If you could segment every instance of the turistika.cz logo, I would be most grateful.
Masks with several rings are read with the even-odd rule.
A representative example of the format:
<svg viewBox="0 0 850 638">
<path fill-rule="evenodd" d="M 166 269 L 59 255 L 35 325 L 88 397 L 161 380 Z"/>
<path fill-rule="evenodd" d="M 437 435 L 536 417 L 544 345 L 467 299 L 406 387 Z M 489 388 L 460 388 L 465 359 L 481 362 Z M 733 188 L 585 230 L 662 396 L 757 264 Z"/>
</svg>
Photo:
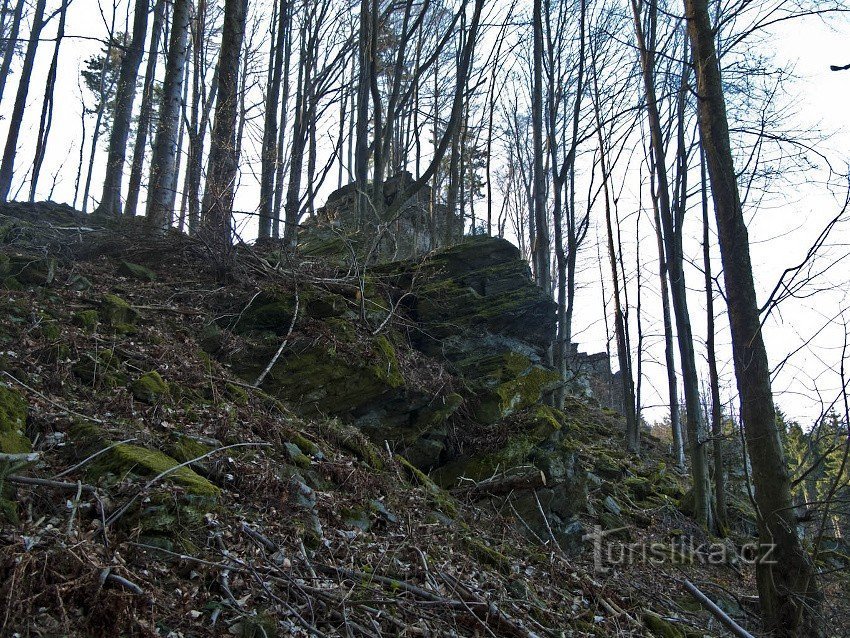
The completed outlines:
<svg viewBox="0 0 850 638">
<path fill-rule="evenodd" d="M 628 528 L 604 530 L 597 524 L 590 533 L 583 535 L 582 540 L 592 542 L 594 566 L 595 572 L 605 574 L 615 567 L 640 563 L 653 565 L 672 564 L 693 564 L 712 565 L 735 564 L 772 564 L 776 562 L 774 556 L 775 544 L 748 543 L 737 549 L 732 543 L 695 543 L 694 539 L 685 537 L 673 540 L 669 543 L 624 543 L 610 537 Z"/>
</svg>

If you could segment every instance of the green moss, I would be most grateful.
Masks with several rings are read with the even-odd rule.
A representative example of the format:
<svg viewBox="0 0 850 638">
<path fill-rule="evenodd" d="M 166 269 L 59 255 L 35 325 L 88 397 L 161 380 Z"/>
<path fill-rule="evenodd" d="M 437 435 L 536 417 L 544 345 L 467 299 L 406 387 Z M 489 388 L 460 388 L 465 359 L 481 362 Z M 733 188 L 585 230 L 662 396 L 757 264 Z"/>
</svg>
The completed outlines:
<svg viewBox="0 0 850 638">
<path fill-rule="evenodd" d="M 564 418 L 564 415 L 558 410 L 549 406 L 540 404 L 535 406 L 531 409 L 530 420 L 529 424 L 533 431 L 534 435 L 543 438 L 561 429 Z"/>
<path fill-rule="evenodd" d="M 249 396 L 246 390 L 239 386 L 232 383 L 227 383 L 225 386 L 225 397 L 234 404 L 240 406 L 246 406 L 249 402 Z"/>
<path fill-rule="evenodd" d="M 309 455 L 316 456 L 322 453 L 318 446 L 301 434 L 296 432 L 288 437 L 300 450 Z"/>
<path fill-rule="evenodd" d="M 284 445 L 288 456 L 291 463 L 297 467 L 303 469 L 309 468 L 313 463 L 310 458 L 302 452 L 298 445 L 290 442 L 285 442 Z"/>
<path fill-rule="evenodd" d="M 149 269 L 143 266 L 125 261 L 123 261 L 119 264 L 118 271 L 119 275 L 146 282 L 152 282 L 156 280 L 156 274 Z"/>
<path fill-rule="evenodd" d="M 183 435 L 177 435 L 174 441 L 169 448 L 170 454 L 177 460 L 181 462 L 188 462 L 199 458 L 207 454 L 213 450 L 210 447 L 189 436 Z"/>
<path fill-rule="evenodd" d="M 126 333 L 132 332 L 140 316 L 138 311 L 125 301 L 116 295 L 112 294 L 105 294 L 101 301 L 99 314 L 104 323 L 105 323 L 119 332 Z"/>
<path fill-rule="evenodd" d="M 379 335 L 374 339 L 373 343 L 375 351 L 378 354 L 379 362 L 375 367 L 375 373 L 377 377 L 383 381 L 391 388 L 397 388 L 404 385 L 404 379 L 400 371 L 399 365 L 395 349 L 388 339 L 383 335 Z"/>
<path fill-rule="evenodd" d="M 379 456 L 377 448 L 357 429 L 351 426 L 345 425 L 336 420 L 325 420 L 320 423 L 318 429 L 323 438 L 355 455 L 359 459 L 371 467 L 378 470 L 383 469 L 383 462 Z"/>
<path fill-rule="evenodd" d="M 72 323 L 80 327 L 87 332 L 91 332 L 95 330 L 100 319 L 97 310 L 83 310 L 75 313 L 72 318 Z"/>
<path fill-rule="evenodd" d="M 29 452 L 31 448 L 31 443 L 24 433 L 27 411 L 27 403 L 24 397 L 16 391 L 4 385 L 0 385 L 0 452 L 12 454 Z"/>
<path fill-rule="evenodd" d="M 6 290 L 13 291 L 20 291 L 25 288 L 23 284 L 14 276 L 9 276 L 4 278 L 2 282 L 3 286 Z"/>
<path fill-rule="evenodd" d="M 684 627 L 679 627 L 665 620 L 656 614 L 649 612 L 644 612 L 642 616 L 642 620 L 645 625 L 652 633 L 657 638 L 691 638 L 691 636 L 702 636 L 704 632 L 694 632 Z"/>
<path fill-rule="evenodd" d="M 179 465 L 178 461 L 164 453 L 139 446 L 127 444 L 120 444 L 98 457 L 91 465 L 90 473 L 96 477 L 108 473 L 119 475 L 131 473 L 148 478 L 156 476 Z M 217 497 L 221 490 L 187 467 L 183 466 L 171 472 L 163 479 L 185 487 L 189 493 L 198 496 Z M 104 441 L 107 448 L 111 443 Z"/>
<path fill-rule="evenodd" d="M 254 331 L 269 331 L 281 336 L 288 332 L 295 310 L 295 299 L 294 294 L 271 291 L 266 291 L 257 295 L 241 315 L 232 330 L 240 334 Z"/>
<path fill-rule="evenodd" d="M 531 433 L 525 432 L 510 438 L 502 448 L 495 452 L 458 460 L 442 467 L 434 472 L 435 481 L 446 488 L 455 487 L 462 478 L 480 481 L 491 477 L 495 474 L 521 465 L 527 465 L 534 449 L 541 439 Z"/>
<path fill-rule="evenodd" d="M 158 403 L 170 394 L 169 386 L 156 371 L 152 371 L 143 374 L 131 383 L 130 389 L 134 397 L 140 401 L 152 404 Z"/>
<path fill-rule="evenodd" d="M 473 557 L 474 557 L 482 563 L 495 568 L 499 571 L 506 574 L 511 573 L 511 568 L 512 562 L 507 556 L 487 545 L 483 542 L 471 536 L 464 536 L 462 539 L 463 544 Z"/>
<path fill-rule="evenodd" d="M 637 499 L 644 500 L 653 494 L 653 487 L 651 482 L 645 478 L 636 476 L 634 477 L 627 477 L 623 482 L 624 487 L 630 491 Z"/>
<path fill-rule="evenodd" d="M 434 429 L 446 422 L 449 417 L 457 411 L 464 401 L 463 397 L 457 393 L 450 393 L 438 400 L 436 408 L 424 409 L 418 413 L 414 423 L 414 427 L 417 432 Z"/>
</svg>

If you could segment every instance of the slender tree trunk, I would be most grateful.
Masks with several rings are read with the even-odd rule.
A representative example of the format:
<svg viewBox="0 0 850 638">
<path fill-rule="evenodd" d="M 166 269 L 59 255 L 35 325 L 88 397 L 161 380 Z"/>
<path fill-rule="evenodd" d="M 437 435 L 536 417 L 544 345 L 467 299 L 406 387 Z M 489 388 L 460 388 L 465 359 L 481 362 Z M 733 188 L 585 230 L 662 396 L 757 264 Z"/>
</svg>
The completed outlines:
<svg viewBox="0 0 850 638">
<path fill-rule="evenodd" d="M 188 49 L 188 30 L 191 14 L 192 0 L 174 0 L 171 34 L 167 58 L 157 130 L 151 162 L 146 215 L 148 223 L 153 227 L 165 230 L 172 225 L 176 194 L 173 187 L 178 153 L 177 143 L 180 120 L 184 71 Z"/>
<path fill-rule="evenodd" d="M 238 170 L 236 130 L 238 116 L 240 59 L 246 24 L 247 0 L 226 0 L 218 79 L 218 97 L 213 128 L 202 214 L 202 232 L 209 246 L 219 258 L 219 277 L 227 276 L 232 250 L 232 227 L 231 220 L 235 182 Z"/>
<path fill-rule="evenodd" d="M 64 37 L 68 4 L 71 0 L 63 0 L 60 10 L 60 15 L 53 55 L 46 82 L 41 115 L 36 142 L 36 147 L 33 165 L 29 197 L 30 201 L 35 201 L 37 186 L 46 150 L 47 142 L 52 125 L 54 105 L 54 90 L 58 67 L 60 46 Z"/>
<path fill-rule="evenodd" d="M 8 38 L 6 38 L 5 49 L 3 57 L 2 66 L 0 66 L 0 101 L 1 103 L 5 90 L 6 82 L 10 73 L 11 64 L 16 50 L 23 10 L 25 2 L 18 0 L 13 15 Z"/>
<path fill-rule="evenodd" d="M 306 87 L 310 80 L 312 64 L 309 60 L 305 60 L 311 50 L 306 32 L 308 26 L 304 25 L 301 35 L 301 61 L 296 88 L 294 121 L 293 122 L 293 136 L 290 152 L 290 175 L 286 195 L 286 200 L 284 208 L 284 242 L 287 247 L 294 247 L 297 242 L 297 235 L 300 210 L 300 197 L 304 158 L 307 142 L 307 104 Z"/>
<path fill-rule="evenodd" d="M 30 34 L 18 84 L 15 104 L 10 118 L 6 143 L 2 161 L 0 165 L 0 202 L 6 202 L 9 196 L 14 175 L 14 166 L 19 138 L 37 49 L 44 22 L 44 16 L 46 0 L 37 0 L 33 15 L 32 29 Z"/>
<path fill-rule="evenodd" d="M 369 214 L 368 208 L 369 202 L 367 193 L 369 150 L 369 105 L 371 80 L 370 75 L 371 64 L 369 59 L 370 55 L 372 34 L 371 27 L 371 0 L 361 0 L 360 5 L 358 51 L 357 108 L 355 155 L 355 183 L 357 203 L 357 228 L 362 227 Z"/>
<path fill-rule="evenodd" d="M 716 354 L 715 339 L 714 293 L 710 253 L 710 234 L 709 230 L 707 179 L 704 155 L 701 152 L 701 198 L 703 229 L 703 255 L 706 299 L 707 343 L 707 352 L 711 405 L 711 432 L 713 441 L 715 508 L 719 532 L 726 534 L 727 526 L 727 517 L 725 471 L 723 453 L 722 410 L 720 399 L 719 381 Z"/>
<path fill-rule="evenodd" d="M 646 106 L 652 150 L 652 165 L 657 181 L 657 190 L 672 297 L 672 303 L 676 324 L 683 378 L 690 450 L 694 500 L 694 518 L 709 530 L 713 529 L 707 453 L 703 439 L 704 432 L 692 332 L 687 303 L 687 291 L 684 277 L 681 223 L 676 227 L 671 203 L 663 133 L 654 84 L 654 52 L 648 49 L 641 20 L 641 14 L 636 0 L 631 0 L 635 30 L 637 38 L 646 99 Z M 650 11 L 656 11 L 655 5 L 650 3 Z"/>
<path fill-rule="evenodd" d="M 678 390 L 678 382 L 676 370 L 674 336 L 671 312 L 667 267 L 664 249 L 663 234 L 657 200 L 657 196 L 653 194 L 653 203 L 659 262 L 659 279 L 660 283 L 665 344 L 665 362 L 668 384 L 668 389 L 671 429 L 673 438 L 673 453 L 678 467 L 683 470 L 685 466 L 685 456 L 684 443 L 680 416 Z"/>
<path fill-rule="evenodd" d="M 143 86 L 140 110 L 132 157 L 127 199 L 124 214 L 128 216 L 136 216 L 145 154 L 147 147 L 147 138 L 153 112 L 153 95 L 156 67 L 165 11 L 165 0 L 156 0 L 153 15 L 150 49 Z"/>
<path fill-rule="evenodd" d="M 121 195 L 127 144 L 129 136 L 136 91 L 136 83 L 138 72 L 144 53 L 144 46 L 146 38 L 149 4 L 149 0 L 136 0 L 132 40 L 122 61 L 115 100 L 115 111 L 108 152 L 105 178 L 102 198 L 97 212 L 105 215 L 118 216 L 122 213 Z"/>
<path fill-rule="evenodd" d="M 756 572 L 765 631 L 777 636 L 813 637 L 822 634 L 818 625 L 820 599 L 814 566 L 797 536 L 797 522 L 791 494 L 790 478 L 776 422 L 769 365 L 763 338 L 750 256 L 748 235 L 737 185 L 718 58 L 706 0 L 685 0 L 684 4 L 696 73 L 700 131 L 709 174 L 719 236 L 735 369 L 743 423 L 752 470 L 761 543 L 774 548 L 771 562 L 758 562 Z"/>
<path fill-rule="evenodd" d="M 280 126 L 278 134 L 276 159 L 272 233 L 274 238 L 280 238 L 280 217 L 283 204 L 285 167 L 284 162 L 284 152 L 287 126 Z M 285 23 L 285 41 L 284 62 L 282 77 L 282 94 L 280 108 L 280 116 L 279 120 L 281 123 L 287 120 L 289 108 L 290 84 L 289 80 L 292 54 L 292 31 L 291 22 L 292 10 L 291 3 L 287 0 L 282 3 L 287 12 Z"/>
<path fill-rule="evenodd" d="M 543 143 L 544 131 L 543 118 L 543 45 L 542 0 L 533 0 L 533 77 L 532 100 L 533 190 L 535 232 L 533 247 L 534 258 L 537 265 L 536 271 L 537 283 L 547 294 L 551 294 L 550 253 L 549 228 L 546 207 L 546 178 L 544 170 Z"/>
</svg>

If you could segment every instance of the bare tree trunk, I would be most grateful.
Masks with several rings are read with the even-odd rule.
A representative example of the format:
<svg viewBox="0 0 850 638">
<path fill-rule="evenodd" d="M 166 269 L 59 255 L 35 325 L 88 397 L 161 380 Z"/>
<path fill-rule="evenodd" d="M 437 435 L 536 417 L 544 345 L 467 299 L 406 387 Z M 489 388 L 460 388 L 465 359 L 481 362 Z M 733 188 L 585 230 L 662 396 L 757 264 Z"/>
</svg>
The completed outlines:
<svg viewBox="0 0 850 638">
<path fill-rule="evenodd" d="M 637 36 L 646 100 L 646 106 L 652 151 L 652 166 L 657 182 L 657 190 L 667 263 L 672 295 L 672 305 L 676 323 L 683 378 L 690 450 L 694 500 L 694 518 L 709 530 L 713 529 L 708 463 L 703 437 L 704 432 L 692 332 L 687 303 L 687 291 L 684 278 L 681 222 L 683 215 L 677 213 L 675 221 L 671 202 L 663 133 L 654 84 L 654 53 L 647 46 L 637 0 L 631 0 L 635 30 Z M 657 11 L 656 4 L 650 3 L 650 11 Z M 684 210 L 680 205 L 678 212 L 683 214 Z M 654 25 L 654 13 L 651 20 Z"/>
<path fill-rule="evenodd" d="M 272 234 L 275 239 L 280 238 L 280 216 L 283 203 L 283 191 L 285 169 L 284 162 L 284 151 L 286 135 L 286 126 L 280 126 L 278 134 L 276 160 Z M 287 0 L 282 3 L 287 11 L 285 23 L 285 37 L 284 64 L 282 76 L 282 95 L 280 107 L 280 122 L 286 121 L 289 107 L 290 85 L 289 79 L 291 63 L 292 35 L 291 21 L 292 12 L 291 3 Z"/>
<path fill-rule="evenodd" d="M 5 91 L 6 82 L 10 72 L 11 65 L 16 49 L 24 5 L 24 2 L 18 1 L 15 7 L 9 32 L 9 36 L 6 40 L 2 66 L 0 66 L 0 100 L 1 102 Z"/>
<path fill-rule="evenodd" d="M 144 53 L 144 46 L 146 38 L 149 0 L 136 0 L 132 40 L 122 61 L 115 100 L 115 111 L 107 159 L 106 171 L 102 199 L 96 212 L 106 215 L 119 216 L 122 210 L 121 195 L 127 144 L 135 99 L 138 72 Z"/>
<path fill-rule="evenodd" d="M 750 257 L 748 234 L 741 205 L 732 153 L 721 77 L 707 0 L 685 0 L 684 4 L 696 73 L 700 131 L 710 179 L 720 243 L 735 368 L 742 418 L 752 470 L 761 542 L 764 548 L 773 548 L 771 561 L 759 561 L 755 567 L 765 631 L 775 636 L 815 637 L 822 633 L 818 625 L 820 596 L 814 566 L 797 536 L 797 522 L 791 494 L 790 478 L 776 422 L 769 365 L 764 343 Z"/>
<path fill-rule="evenodd" d="M 37 0 L 33 16 L 32 26 L 20 75 L 15 103 L 9 122 L 8 133 L 0 170 L 0 201 L 4 202 L 8 199 L 11 189 L 18 142 L 34 63 L 41 32 L 44 25 L 44 16 L 46 0 Z"/>
<path fill-rule="evenodd" d="M 135 216 L 137 210 L 148 132 L 151 122 L 153 110 L 153 94 L 156 66 L 165 12 L 165 0 L 156 0 L 154 7 L 150 48 L 142 92 L 142 97 L 129 179 L 127 199 L 124 214 L 128 216 Z"/>
<path fill-rule="evenodd" d="M 371 81 L 370 76 L 371 63 L 370 56 L 372 35 L 371 4 L 370 0 L 361 0 L 360 6 L 358 50 L 357 111 L 355 152 L 355 183 L 357 203 L 357 227 L 361 227 L 365 222 L 369 213 L 368 209 L 369 203 L 367 192 L 369 151 L 369 123 L 370 119 L 369 106 Z"/>
<path fill-rule="evenodd" d="M 148 223 L 153 227 L 165 230 L 172 225 L 176 194 L 173 187 L 178 151 L 177 142 L 180 120 L 184 71 L 188 49 L 188 30 L 191 14 L 192 0 L 175 0 L 172 21 L 171 34 L 167 58 L 157 130 L 151 162 L 146 215 Z"/>
<path fill-rule="evenodd" d="M 64 37 L 67 11 L 70 0 L 63 0 L 60 10 L 60 15 L 53 55 L 46 82 L 38 133 L 36 143 L 36 147 L 31 178 L 29 200 L 35 201 L 37 186 L 45 154 L 47 142 L 52 125 L 54 104 L 54 90 L 58 67 L 60 45 Z"/>
<path fill-rule="evenodd" d="M 533 161 L 533 189 L 535 232 L 533 247 L 534 258 L 537 265 L 536 269 L 537 283 L 547 294 L 551 294 L 550 249 L 548 218 L 546 208 L 546 178 L 544 170 L 543 143 L 544 132 L 543 123 L 543 45 L 542 0 L 533 0 L 533 50 L 532 127 Z"/>
<path fill-rule="evenodd" d="M 675 351 L 673 330 L 666 259 L 664 252 L 663 234 L 657 200 L 657 196 L 653 193 L 653 202 L 659 262 L 659 278 L 660 282 L 665 343 L 665 361 L 668 384 L 668 390 L 671 428 L 673 439 L 673 454 L 680 469 L 685 469 L 685 455 L 681 421 L 680 416 L 678 392 L 678 384 L 675 361 Z"/>
<path fill-rule="evenodd" d="M 300 51 L 301 50 L 298 80 L 296 87 L 294 121 L 290 157 L 290 175 L 286 195 L 286 200 L 284 208 L 284 241 L 287 247 L 294 247 L 297 242 L 297 234 L 300 209 L 300 192 L 303 173 L 304 156 L 307 144 L 307 120 L 308 100 L 306 95 L 307 85 L 311 80 L 312 62 L 304 59 L 310 55 L 311 47 L 307 33 L 308 25 L 302 27 Z"/>
<path fill-rule="evenodd" d="M 212 133 L 206 185 L 203 203 L 201 232 L 218 260 L 219 277 L 227 276 L 232 250 L 232 229 L 231 220 L 235 182 L 238 170 L 236 127 L 238 118 L 240 57 L 246 26 L 247 0 L 226 0 L 218 79 L 218 96 Z"/>
<path fill-rule="evenodd" d="M 711 431 L 713 446 L 715 506 L 718 530 L 725 534 L 728 526 L 727 517 L 725 472 L 723 454 L 722 409 L 720 397 L 719 381 L 716 354 L 715 337 L 714 292 L 710 254 L 710 234 L 709 230 L 707 179 L 704 153 L 701 153 L 701 199 L 703 227 L 703 254 L 706 302 L 707 340 L 707 357 L 709 369 L 709 380 L 711 404 Z"/>
</svg>

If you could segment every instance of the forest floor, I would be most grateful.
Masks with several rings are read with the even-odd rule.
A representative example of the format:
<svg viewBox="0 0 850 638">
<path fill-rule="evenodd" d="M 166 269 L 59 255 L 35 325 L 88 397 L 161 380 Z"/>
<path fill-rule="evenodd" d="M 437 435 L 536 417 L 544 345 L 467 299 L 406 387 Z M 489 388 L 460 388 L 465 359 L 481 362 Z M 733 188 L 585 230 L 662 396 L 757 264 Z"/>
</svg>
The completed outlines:
<svg viewBox="0 0 850 638">
<path fill-rule="evenodd" d="M 180 237 L 144 238 L 132 224 L 112 229 L 73 230 L 74 214 L 51 209 L 41 220 L 1 217 L 3 254 L 28 257 L 34 266 L 56 257 L 55 271 L 42 281 L 16 282 L 0 292 L 0 397 L 23 397 L 27 406 L 25 432 L 38 458 L 0 465 L 0 496 L 4 505 L 0 546 L 0 636 L 676 636 L 721 636 L 725 630 L 683 588 L 688 579 L 756 635 L 758 628 L 753 569 L 741 554 L 748 537 L 709 538 L 678 509 L 678 500 L 669 494 L 644 494 L 639 501 L 608 481 L 591 490 L 591 501 L 600 514 L 614 493 L 626 526 L 607 535 L 600 564 L 595 564 L 592 538 L 578 549 L 531 542 L 518 532 L 510 512 L 491 511 L 441 489 L 389 450 L 369 444 L 357 431 L 333 419 L 302 419 L 279 401 L 235 378 L 199 347 L 200 336 L 217 314 L 258 287 L 259 280 L 273 276 L 248 251 L 239 258 L 236 283 L 221 286 L 213 277 L 204 248 Z M 580 452 L 590 467 L 599 456 L 623 449 L 623 423 L 589 404 L 581 407 L 587 426 Z M 686 477 L 674 471 L 664 443 L 647 435 L 643 454 L 622 468 L 625 482 L 665 470 L 671 490 L 684 490 Z M 838 575 L 825 588 L 831 635 L 848 635 L 846 592 Z M 109 294 L 129 303 L 123 320 L 103 320 Z M 581 518 L 587 532 L 595 531 L 600 517 L 587 515 Z M 127 269 L 127 264 L 144 264 L 156 278 Z M 631 560 L 617 561 L 626 546 L 632 547 Z M 710 556 L 722 546 L 722 561 Z"/>
</svg>

